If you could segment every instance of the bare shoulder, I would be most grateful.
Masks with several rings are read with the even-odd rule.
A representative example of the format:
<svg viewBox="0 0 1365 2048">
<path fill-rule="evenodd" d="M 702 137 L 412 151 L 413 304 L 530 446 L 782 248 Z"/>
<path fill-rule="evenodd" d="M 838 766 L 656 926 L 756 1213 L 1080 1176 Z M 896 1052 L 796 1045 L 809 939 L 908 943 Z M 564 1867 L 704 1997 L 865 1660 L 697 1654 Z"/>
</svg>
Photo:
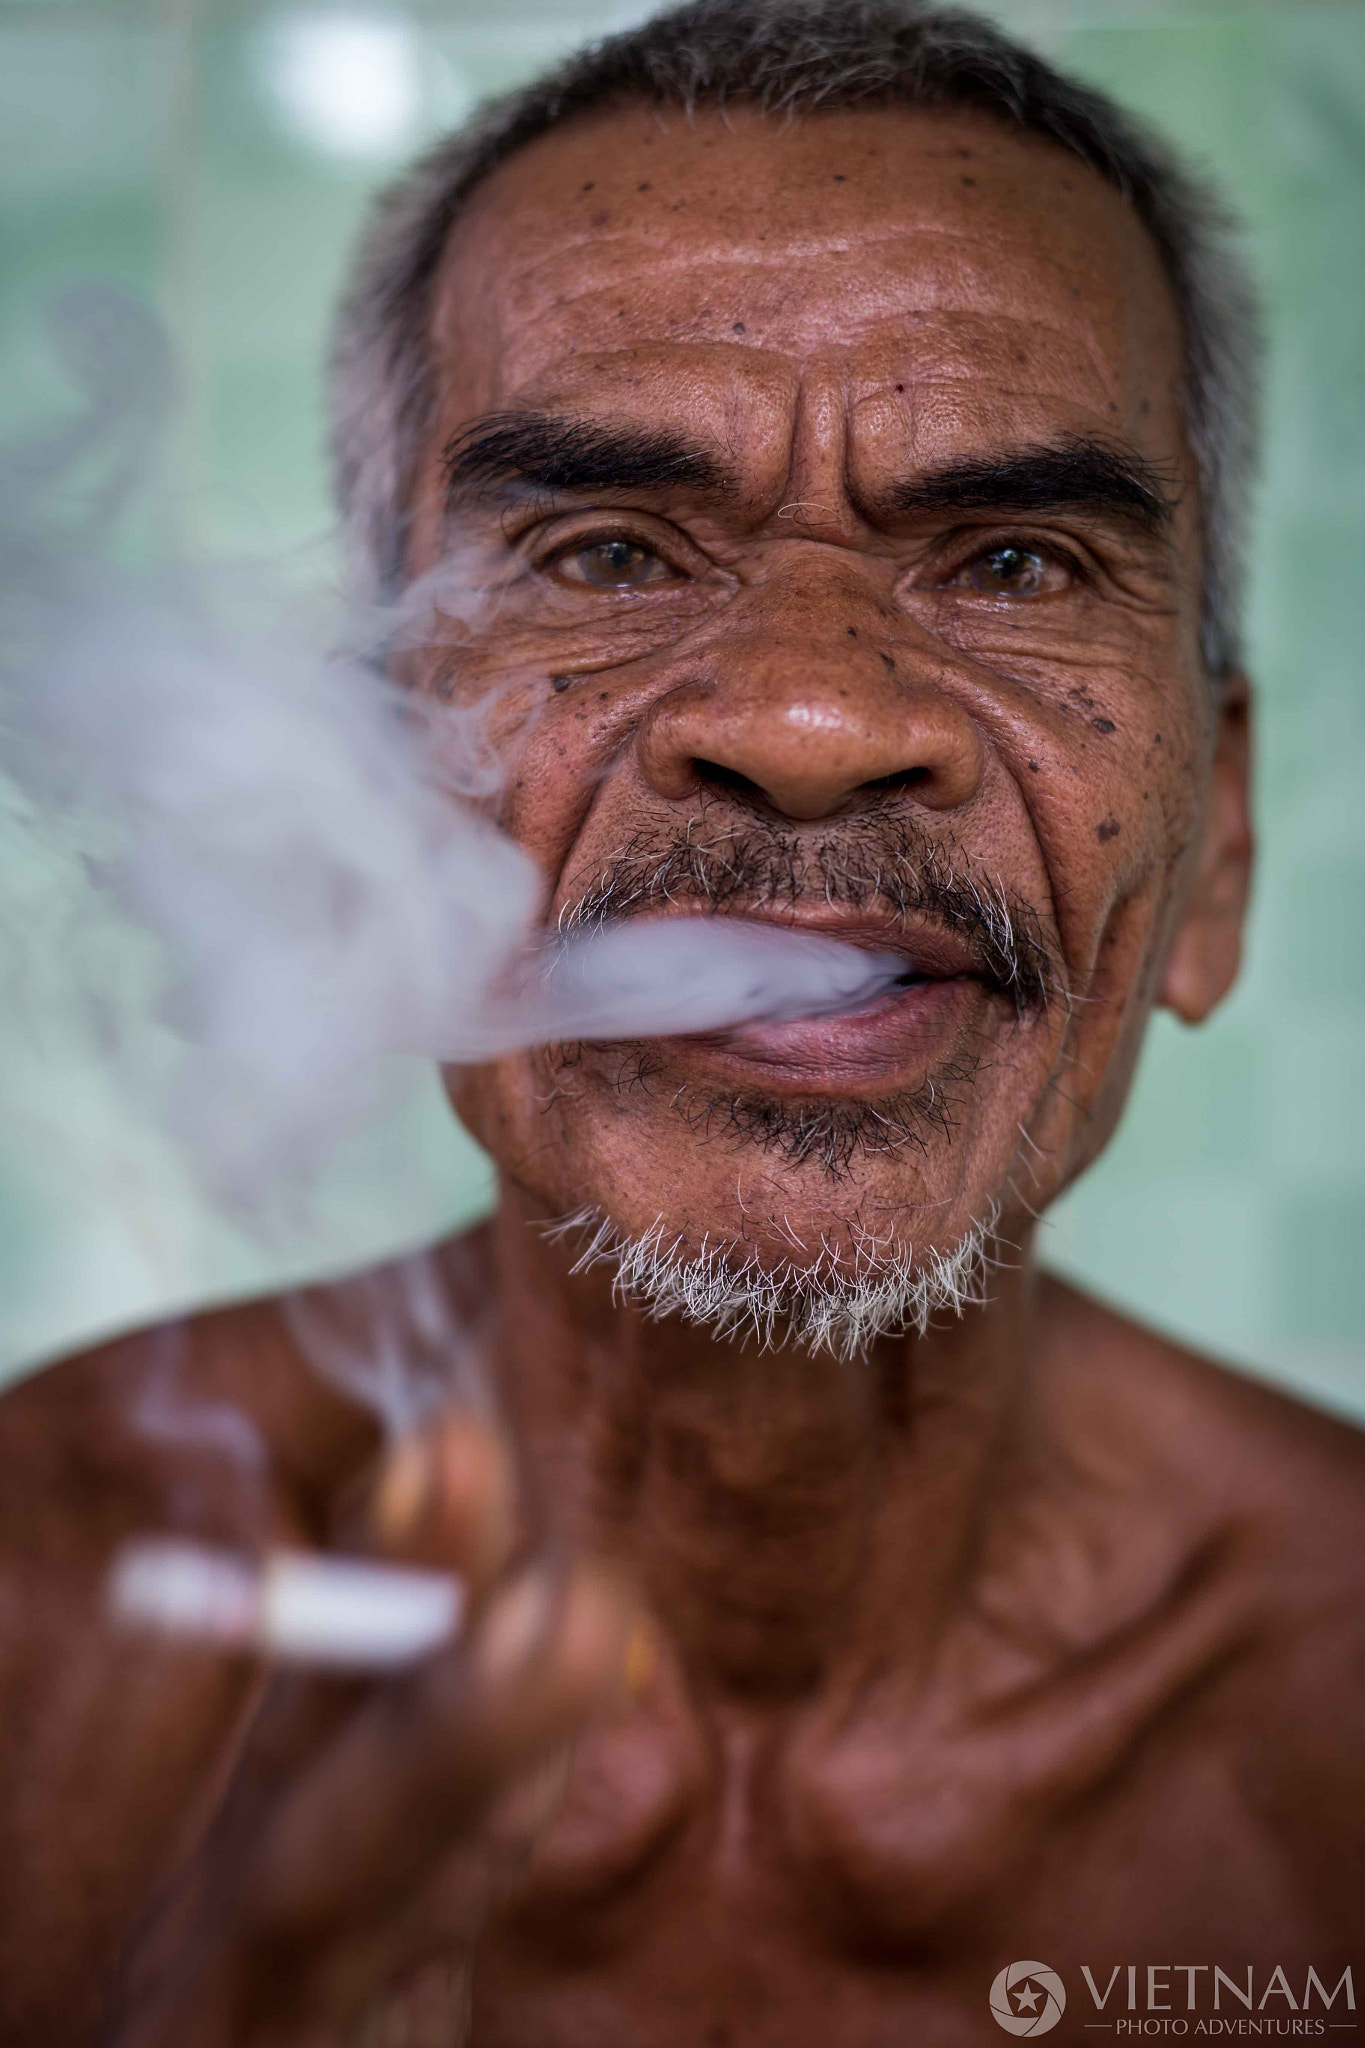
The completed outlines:
<svg viewBox="0 0 1365 2048">
<path fill-rule="evenodd" d="M 1161 1520 L 1178 1535 L 1172 1553 L 1229 1621 L 1225 1639 L 1238 1645 L 1225 1674 L 1244 1761 L 1265 1788 L 1292 1783 L 1296 1811 L 1330 1832 L 1332 1804 L 1349 1783 L 1365 1801 L 1365 1766 L 1359 1733 L 1365 1686 L 1365 1431 L 1176 1344 L 1056 1280 L 1048 1280 L 1048 1318 L 1057 1332 L 1055 1402 L 1078 1414 L 1078 1439 L 1110 1448 L 1132 1507 L 1130 1528 Z"/>
<path fill-rule="evenodd" d="M 312 1284 L 296 1291 L 206 1309 L 121 1333 L 44 1366 L 0 1394 L 0 1546 L 48 1558 L 112 1539 L 130 1524 L 192 1523 L 204 1530 L 248 1526 L 302 1539 L 322 1536 L 338 1491 L 378 1450 L 379 1418 L 364 1379 L 398 1343 L 417 1373 L 439 1374 L 478 1323 L 484 1291 L 483 1245 L 477 1232 L 422 1253 Z"/>
<path fill-rule="evenodd" d="M 103 1547 L 131 1527 L 183 1521 L 224 1529 L 275 1512 L 286 1492 L 277 1471 L 276 1440 L 287 1441 L 286 1418 L 298 1365 L 277 1302 L 259 1301 L 202 1311 L 118 1334 L 37 1369 L 0 1396 L 0 1541 L 7 1554 L 70 1560 L 87 1546 Z"/>
<path fill-rule="evenodd" d="M 1195 1513 L 1221 1523 L 1260 1524 L 1285 1553 L 1311 1555 L 1365 1587 L 1365 1430 L 1176 1343 L 1050 1275 L 1045 1281 L 1053 1370 L 1066 1399 L 1091 1406 L 1110 1434 L 1121 1429 L 1134 1457 L 1184 1489 Z"/>
<path fill-rule="evenodd" d="M 1165 1531 L 1168 1572 L 1154 1613 L 1190 1611 L 1207 1645 L 1202 1679 L 1186 1693 L 1183 1716 L 1188 1742 L 1253 1819 L 1258 1839 L 1274 1843 L 1304 1897 L 1315 1897 L 1322 1924 L 1334 1925 L 1344 1897 L 1358 1897 L 1365 1849 L 1365 1747 L 1360 1740 L 1365 1683 L 1365 1432 L 1179 1346 L 1057 1281 L 1048 1280 L 1047 1315 L 1058 1341 L 1051 1347 L 1052 1409 L 1079 1416 L 1075 1437 L 1124 1506 L 1111 1523 L 1121 1551 L 1139 1554 L 1151 1529 Z"/>
</svg>

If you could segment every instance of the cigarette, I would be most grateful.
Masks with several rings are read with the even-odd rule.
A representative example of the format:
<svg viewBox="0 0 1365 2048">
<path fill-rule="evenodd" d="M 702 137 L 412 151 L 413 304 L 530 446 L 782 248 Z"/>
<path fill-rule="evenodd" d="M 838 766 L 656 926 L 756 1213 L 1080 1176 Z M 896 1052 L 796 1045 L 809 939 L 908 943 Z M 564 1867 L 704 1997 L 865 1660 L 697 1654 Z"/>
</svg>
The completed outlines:
<svg viewBox="0 0 1365 2048">
<path fill-rule="evenodd" d="M 108 1609 L 119 1623 L 226 1649 L 245 1650 L 292 1663 L 355 1672 L 379 1672 L 402 1668 L 435 1651 L 459 1632 L 465 1611 L 463 1582 L 451 1574 L 304 1551 L 276 1549 L 258 1561 L 232 1551 L 180 1540 L 146 1539 L 125 1544 L 114 1560 L 107 1583 Z"/>
</svg>

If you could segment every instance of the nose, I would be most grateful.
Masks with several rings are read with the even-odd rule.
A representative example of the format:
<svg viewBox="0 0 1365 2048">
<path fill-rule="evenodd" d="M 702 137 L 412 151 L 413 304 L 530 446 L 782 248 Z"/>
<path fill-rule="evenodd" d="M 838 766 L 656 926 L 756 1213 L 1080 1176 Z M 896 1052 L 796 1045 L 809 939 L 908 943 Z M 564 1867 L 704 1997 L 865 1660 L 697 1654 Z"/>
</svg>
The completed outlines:
<svg viewBox="0 0 1365 2048">
<path fill-rule="evenodd" d="M 984 758 L 979 730 L 967 710 L 941 687 L 942 648 L 930 656 L 885 648 L 870 625 L 851 629 L 840 620 L 821 619 L 819 632 L 729 634 L 712 652 L 704 670 L 656 701 L 638 736 L 640 767 L 654 791 L 673 801 L 720 788 L 764 804 L 791 820 L 810 821 L 847 812 L 889 790 L 906 790 L 923 807 L 946 812 L 968 803 L 980 785 Z"/>
</svg>

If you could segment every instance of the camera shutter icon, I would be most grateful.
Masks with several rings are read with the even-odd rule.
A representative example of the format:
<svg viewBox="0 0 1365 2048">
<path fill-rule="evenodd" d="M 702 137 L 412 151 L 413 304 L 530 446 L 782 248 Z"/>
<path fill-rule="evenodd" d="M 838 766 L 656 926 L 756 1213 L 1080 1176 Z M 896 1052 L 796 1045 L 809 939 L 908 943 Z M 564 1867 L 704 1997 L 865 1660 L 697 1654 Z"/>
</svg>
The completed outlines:
<svg viewBox="0 0 1365 2048">
<path fill-rule="evenodd" d="M 1049 2032 L 1059 2021 L 1065 2009 L 1066 1995 L 1062 1980 L 1049 1966 L 1036 1961 L 1020 1961 L 1008 1965 L 998 1973 L 991 1986 L 990 2007 L 997 2024 L 1008 2033 L 1018 2036 L 1040 2035 Z"/>
</svg>

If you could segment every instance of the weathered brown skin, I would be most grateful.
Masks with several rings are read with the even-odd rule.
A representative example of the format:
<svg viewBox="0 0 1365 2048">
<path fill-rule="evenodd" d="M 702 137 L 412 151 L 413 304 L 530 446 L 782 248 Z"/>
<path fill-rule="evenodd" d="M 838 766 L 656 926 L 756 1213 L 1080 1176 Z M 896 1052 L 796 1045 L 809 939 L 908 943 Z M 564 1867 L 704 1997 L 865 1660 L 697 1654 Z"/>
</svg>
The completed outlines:
<svg viewBox="0 0 1365 2048">
<path fill-rule="evenodd" d="M 461 422 L 515 400 L 672 422 L 722 447 L 742 480 L 733 502 L 601 494 L 628 533 L 672 551 L 678 579 L 628 596 L 535 576 L 418 686 L 471 692 L 510 678 L 508 823 L 546 870 L 548 915 L 577 896 L 632 831 L 750 801 L 832 836 L 890 772 L 924 771 L 894 797 L 1034 905 L 1059 945 L 1076 1003 L 1023 1025 L 982 994 L 968 1024 L 989 1045 L 947 1141 L 855 1158 L 844 1180 L 691 1135 L 669 1103 L 717 1073 L 714 1048 L 668 1048 L 667 1088 L 624 1088 L 607 1052 L 567 1069 L 535 1054 L 451 1077 L 457 1105 L 500 1162 L 505 1198 L 492 1225 L 441 1255 L 457 1293 L 480 1300 L 523 1460 L 520 1535 L 496 1446 L 458 1420 L 428 1438 L 445 1476 L 406 1524 L 369 1420 L 311 1375 L 274 1304 L 223 1310 L 65 1362 L 0 1401 L 6 1778 L 0 1988 L 5 2041 L 149 2048 L 334 2048 L 365 2010 L 432 2030 L 362 2038 L 450 2042 L 476 1928 L 472 2040 L 480 2048 L 858 2048 L 996 2041 L 988 1984 L 1014 1958 L 1043 1958 L 1074 1994 L 1056 2041 L 1085 2037 L 1079 1966 L 1202 1964 L 1336 1978 L 1363 1969 L 1362 1437 L 1169 1345 L 1035 1270 L 1029 1218 L 1092 1158 L 1114 1126 L 1153 1003 L 1198 1022 L 1234 979 L 1248 872 L 1246 690 L 1233 678 L 1217 713 L 1197 661 L 1198 507 L 1176 413 L 1177 334 L 1156 258 L 1121 201 L 1070 159 L 979 118 L 867 111 L 775 125 L 738 110 L 689 122 L 628 109 L 541 142 L 491 180 L 456 233 L 437 319 L 445 394 L 418 526 L 419 563 L 437 549 L 438 450 Z M 346 1690 L 111 1637 L 97 1626 L 97 1572 L 120 1533 L 165 1525 L 252 1536 L 264 1520 L 282 1536 L 454 1560 L 487 1588 L 484 1629 L 510 1612 L 502 1568 L 549 1527 L 557 1554 L 623 1560 L 637 1595 L 583 1566 L 531 1655 L 454 1653 L 402 1684 Z M 993 1195 L 1021 1258 L 997 1274 L 990 1306 L 850 1367 L 644 1323 L 531 1226 L 593 1198 L 625 1224 L 744 1236 L 755 1249 L 894 1214 L 914 1239 L 948 1246 Z M 1186 482 L 1169 546 L 1090 518 L 894 520 L 885 489 L 922 464 L 1075 431 L 1122 437 Z M 1024 534 L 1081 551 L 1092 578 L 1016 599 L 951 581 L 972 548 Z M 181 1412 L 217 1402 L 249 1415 L 267 1452 L 260 1471 L 147 1426 L 171 1372 Z M 505 529 L 540 553 L 604 522 L 544 500 Z M 506 1845 L 532 1837 L 559 1788 L 549 1757 L 581 1728 L 565 1793 L 519 1875 Z M 746 775 L 758 797 L 701 788 L 698 760 Z M 637 1598 L 650 1616 L 652 1670 L 626 1642 Z M 827 1084 L 875 1097 L 870 1073 Z"/>
</svg>

